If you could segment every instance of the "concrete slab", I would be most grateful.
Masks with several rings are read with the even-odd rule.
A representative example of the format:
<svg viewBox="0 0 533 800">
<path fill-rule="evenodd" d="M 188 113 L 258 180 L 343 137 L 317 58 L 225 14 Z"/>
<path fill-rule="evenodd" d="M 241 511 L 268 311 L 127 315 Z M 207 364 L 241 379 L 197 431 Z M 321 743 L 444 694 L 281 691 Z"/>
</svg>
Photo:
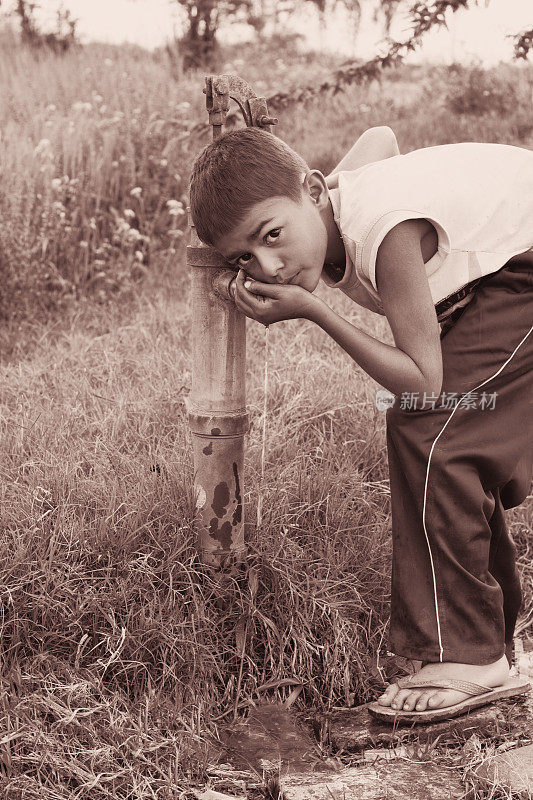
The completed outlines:
<svg viewBox="0 0 533 800">
<path fill-rule="evenodd" d="M 457 770 L 443 767 L 429 762 L 414 762 L 406 760 L 389 761 L 378 759 L 373 765 L 367 764 L 353 768 L 348 768 L 335 774 L 325 775 L 289 776 L 280 781 L 285 800 L 458 800 L 464 796 L 465 787 Z"/>
<path fill-rule="evenodd" d="M 510 750 L 488 759 L 477 768 L 474 774 L 481 785 L 493 794 L 497 790 L 504 792 L 506 797 L 510 796 L 530 800 L 533 796 L 533 744 Z"/>
<path fill-rule="evenodd" d="M 402 726 L 395 726 L 379 721 L 372 717 L 365 706 L 317 715 L 315 725 L 320 731 L 320 741 L 329 744 L 336 751 L 361 752 L 371 748 L 407 742 L 411 739 L 424 743 L 431 742 L 438 738 L 441 744 L 456 739 L 458 734 L 465 738 L 472 734 L 491 736 L 505 724 L 505 717 L 501 709 L 494 706 L 480 709 L 454 719 L 430 725 Z"/>
</svg>

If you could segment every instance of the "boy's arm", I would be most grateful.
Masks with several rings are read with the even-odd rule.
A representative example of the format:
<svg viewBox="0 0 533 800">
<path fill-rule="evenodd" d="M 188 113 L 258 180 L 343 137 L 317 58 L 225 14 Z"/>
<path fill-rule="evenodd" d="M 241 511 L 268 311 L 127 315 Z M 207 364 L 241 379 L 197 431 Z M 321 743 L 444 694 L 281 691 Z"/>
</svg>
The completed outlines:
<svg viewBox="0 0 533 800">
<path fill-rule="evenodd" d="M 325 179 L 329 189 L 338 187 L 338 172 L 345 170 L 354 170 L 369 163 L 391 157 L 399 154 L 399 150 L 395 135 L 391 128 L 384 126 L 378 126 L 366 130 L 358 139 L 352 147 Z"/>
<path fill-rule="evenodd" d="M 398 225 L 389 232 L 379 247 L 376 268 L 376 278 L 382 305 L 390 325 L 396 346 L 387 345 L 362 331 L 338 315 L 326 303 L 316 296 L 309 318 L 321 327 L 376 381 L 394 394 L 411 393 L 439 395 L 442 383 L 442 356 L 439 327 L 428 283 L 420 245 L 423 229 L 423 220 L 409 220 Z"/>
</svg>

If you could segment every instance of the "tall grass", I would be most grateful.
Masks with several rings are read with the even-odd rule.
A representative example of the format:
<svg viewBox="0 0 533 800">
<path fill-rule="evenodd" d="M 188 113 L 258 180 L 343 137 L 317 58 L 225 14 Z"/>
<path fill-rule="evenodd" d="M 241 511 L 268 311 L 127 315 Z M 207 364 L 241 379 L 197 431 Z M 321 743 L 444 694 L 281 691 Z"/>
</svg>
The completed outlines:
<svg viewBox="0 0 533 800">
<path fill-rule="evenodd" d="M 1 272 L 7 291 L 1 372 L 0 539 L 1 636 L 0 785 L 6 798 L 177 798 L 208 776 L 213 756 L 206 738 L 255 701 L 288 694 L 296 682 L 304 687 L 296 705 L 323 708 L 364 702 L 401 667 L 387 656 L 386 637 L 390 551 L 388 486 L 384 445 L 384 416 L 374 407 L 375 384 L 317 328 L 299 319 L 272 327 L 265 480 L 260 482 L 263 335 L 260 326 L 248 324 L 248 399 L 252 422 L 246 452 L 245 516 L 249 558 L 244 566 L 220 577 L 201 566 L 196 558 L 191 452 L 183 399 L 190 384 L 188 280 L 181 255 L 185 219 L 167 199 L 183 203 L 190 160 L 201 142 L 178 138 L 203 115 L 202 74 L 183 75 L 167 55 L 152 56 L 131 48 L 91 48 L 60 58 L 39 58 L 12 46 L 0 60 L 0 146 L 4 170 L 0 192 Z M 327 171 L 366 126 L 387 123 L 396 129 L 402 150 L 464 137 L 532 144 L 518 113 L 501 120 L 489 113 L 456 116 L 440 88 L 445 72 L 406 68 L 381 83 L 282 113 L 278 132 L 300 149 L 309 162 Z M 239 73 L 268 93 L 301 74 L 308 81 L 322 69 L 301 56 L 291 65 L 281 53 L 272 73 L 257 59 L 238 66 Z M 532 500 L 508 516 L 519 545 L 529 613 L 533 591 L 528 539 L 533 525 Z M 385 322 L 321 286 L 320 292 L 340 313 L 382 339 L 391 336 Z M 531 90 L 531 71 L 515 71 L 518 92 Z M 264 497 L 262 527 L 255 529 L 255 509 L 260 492 Z"/>
</svg>

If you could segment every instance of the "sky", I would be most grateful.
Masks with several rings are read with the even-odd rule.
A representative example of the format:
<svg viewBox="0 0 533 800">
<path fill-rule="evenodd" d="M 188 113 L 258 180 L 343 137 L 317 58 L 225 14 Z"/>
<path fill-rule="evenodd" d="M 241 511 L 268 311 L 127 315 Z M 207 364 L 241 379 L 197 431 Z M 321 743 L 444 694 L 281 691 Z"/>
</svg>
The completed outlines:
<svg viewBox="0 0 533 800">
<path fill-rule="evenodd" d="M 462 10 L 450 15 L 450 31 L 432 31 L 425 38 L 423 47 L 415 59 L 450 62 L 456 59 L 467 61 L 477 60 L 487 65 L 512 58 L 512 44 L 504 36 L 533 25 L 533 0 L 491 0 L 485 7 L 485 0 L 481 0 L 480 4 L 467 11 Z M 116 43 L 127 41 L 137 43 L 149 48 L 157 47 L 180 32 L 177 4 L 171 0 L 63 0 L 63 5 L 78 21 L 78 30 L 82 41 L 97 40 Z M 372 21 L 370 12 L 365 12 L 356 38 L 353 34 L 353 29 L 341 10 L 331 17 L 326 29 L 322 28 L 312 7 L 309 3 L 306 11 L 299 14 L 290 25 L 295 31 L 305 33 L 308 45 L 342 52 L 347 56 L 372 57 L 376 52 L 376 46 L 382 35 L 381 29 Z M 221 38 L 237 43 L 247 33 L 242 27 L 224 31 Z M 51 16 L 58 5 L 58 0 L 41 0 L 40 4 L 45 14 Z M 405 28 L 405 19 L 398 18 L 392 30 L 394 37 L 402 39 Z M 363 1 L 363 10 L 370 8 Z M 7 0 L 6 7 L 15 0 Z"/>
</svg>

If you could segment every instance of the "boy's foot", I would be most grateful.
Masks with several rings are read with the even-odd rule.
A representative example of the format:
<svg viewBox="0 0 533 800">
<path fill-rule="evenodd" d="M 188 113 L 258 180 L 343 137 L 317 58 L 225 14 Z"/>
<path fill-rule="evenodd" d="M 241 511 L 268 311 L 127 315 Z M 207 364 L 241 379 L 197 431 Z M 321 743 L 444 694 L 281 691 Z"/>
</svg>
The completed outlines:
<svg viewBox="0 0 533 800">
<path fill-rule="evenodd" d="M 509 676 L 509 665 L 505 655 L 493 664 L 481 666 L 448 662 L 426 664 L 416 674 L 417 678 L 424 679 L 457 679 L 483 685 L 494 688 L 503 684 Z M 449 689 L 400 689 L 396 684 L 392 684 L 377 701 L 381 706 L 389 706 L 395 710 L 416 711 L 430 710 L 454 705 L 463 701 L 469 696 L 465 693 Z"/>
</svg>

